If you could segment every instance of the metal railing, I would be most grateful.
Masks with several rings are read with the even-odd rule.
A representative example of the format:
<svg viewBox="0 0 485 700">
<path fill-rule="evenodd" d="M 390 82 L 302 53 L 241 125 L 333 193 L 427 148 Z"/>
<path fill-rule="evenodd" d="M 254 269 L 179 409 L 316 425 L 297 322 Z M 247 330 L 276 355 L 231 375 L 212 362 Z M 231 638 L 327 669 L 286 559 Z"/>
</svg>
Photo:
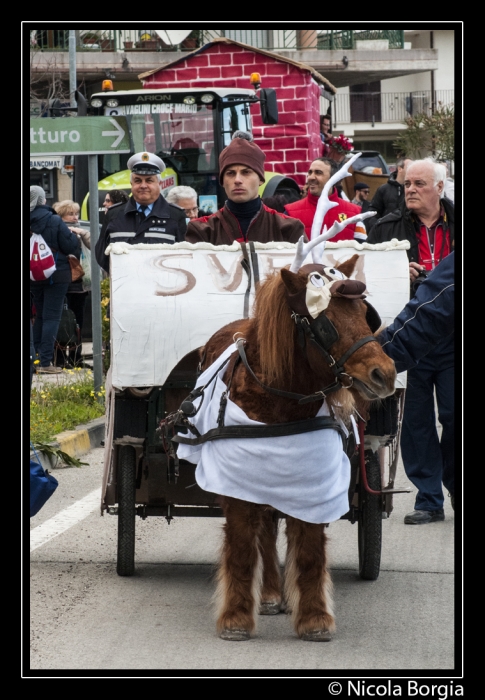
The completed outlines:
<svg viewBox="0 0 485 700">
<path fill-rule="evenodd" d="M 361 30 L 357 31 L 347 30 L 327 30 L 320 33 L 318 37 L 318 44 L 317 48 L 322 50 L 329 49 L 327 50 L 342 49 L 351 50 L 359 48 L 365 48 L 356 43 L 362 41 L 386 41 L 389 49 L 404 49 L 404 30 Z"/>
<path fill-rule="evenodd" d="M 334 127 L 358 122 L 383 123 L 403 123 L 407 117 L 425 112 L 431 113 L 436 108 L 454 105 L 454 90 L 437 90 L 433 91 L 422 91 L 410 92 L 378 92 L 338 93 L 332 106 Z"/>
<path fill-rule="evenodd" d="M 205 43 L 202 39 L 202 31 L 192 31 L 189 36 L 180 43 L 173 45 L 164 41 L 162 37 L 154 30 L 149 29 L 105 30 L 86 30 L 75 30 L 77 51 L 173 51 L 183 50 L 190 51 Z M 69 51 L 69 30 L 33 30 L 30 34 L 30 46 L 32 50 L 53 51 Z"/>
<path fill-rule="evenodd" d="M 191 51 L 218 37 L 224 37 L 247 44 L 254 47 L 269 50 L 324 50 L 366 48 L 356 43 L 360 41 L 387 41 L 389 49 L 404 48 L 404 30 L 298 30 L 261 29 L 253 30 L 240 29 L 222 30 L 192 30 L 189 36 L 178 44 L 172 44 L 166 41 L 154 29 L 137 29 L 115 30 L 76 30 L 76 45 L 78 51 L 122 51 L 129 50 L 172 51 Z M 30 48 L 46 51 L 69 51 L 69 30 L 53 30 L 43 29 L 30 31 Z"/>
</svg>

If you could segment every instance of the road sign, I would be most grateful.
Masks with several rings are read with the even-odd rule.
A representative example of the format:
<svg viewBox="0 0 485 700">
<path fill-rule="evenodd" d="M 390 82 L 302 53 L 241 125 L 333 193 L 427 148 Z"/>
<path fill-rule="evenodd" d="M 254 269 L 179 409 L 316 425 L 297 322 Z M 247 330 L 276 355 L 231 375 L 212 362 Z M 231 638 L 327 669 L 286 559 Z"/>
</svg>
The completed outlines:
<svg viewBox="0 0 485 700">
<path fill-rule="evenodd" d="M 30 119 L 30 156 L 39 156 L 60 154 L 71 155 L 84 155 L 130 153 L 130 145 L 129 132 L 126 117 L 121 116 L 105 117 L 95 117 L 41 118 Z"/>
</svg>

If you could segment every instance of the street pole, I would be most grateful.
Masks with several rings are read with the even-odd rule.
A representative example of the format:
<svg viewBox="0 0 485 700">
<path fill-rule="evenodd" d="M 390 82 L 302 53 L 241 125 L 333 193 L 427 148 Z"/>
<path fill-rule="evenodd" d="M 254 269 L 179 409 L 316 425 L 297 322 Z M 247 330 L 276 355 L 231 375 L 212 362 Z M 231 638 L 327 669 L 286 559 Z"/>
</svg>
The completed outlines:
<svg viewBox="0 0 485 700">
<path fill-rule="evenodd" d="M 93 358 L 94 389 L 98 403 L 102 403 L 104 399 L 100 394 L 103 382 L 102 361 L 102 328 L 101 305 L 100 270 L 92 253 L 91 258 L 91 292 L 92 314 Z M 76 96 L 77 88 L 76 63 L 76 41 L 75 30 L 69 30 L 69 79 L 70 107 L 77 108 Z M 98 200 L 98 172 L 97 155 L 88 155 L 89 189 L 91 202 Z M 99 212 L 97 207 L 91 207 L 90 222 L 90 233 L 91 249 L 93 253 L 99 236 Z"/>
<path fill-rule="evenodd" d="M 77 106 L 75 96 L 77 88 L 76 63 L 76 41 L 75 30 L 69 30 L 69 86 L 70 106 L 74 108 Z"/>
<path fill-rule="evenodd" d="M 93 360 L 94 389 L 98 402 L 102 403 L 104 399 L 99 394 L 101 390 L 103 381 L 102 360 L 102 327 L 101 304 L 100 269 L 97 264 L 94 255 L 95 248 L 99 237 L 99 215 L 98 206 L 91 205 L 90 208 L 90 238 L 92 255 L 91 256 L 91 292 L 92 314 Z M 98 155 L 88 155 L 89 191 L 89 200 L 92 204 L 98 202 Z"/>
</svg>

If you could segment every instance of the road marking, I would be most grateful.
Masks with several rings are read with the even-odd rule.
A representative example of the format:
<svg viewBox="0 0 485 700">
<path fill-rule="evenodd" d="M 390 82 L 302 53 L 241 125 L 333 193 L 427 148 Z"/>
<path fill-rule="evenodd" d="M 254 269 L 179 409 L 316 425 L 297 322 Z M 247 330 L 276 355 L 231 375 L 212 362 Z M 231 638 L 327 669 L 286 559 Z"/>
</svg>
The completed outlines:
<svg viewBox="0 0 485 700">
<path fill-rule="evenodd" d="M 31 552 L 67 530 L 85 518 L 98 507 L 100 507 L 101 499 L 101 489 L 100 487 L 61 512 L 30 531 L 30 550 Z"/>
</svg>

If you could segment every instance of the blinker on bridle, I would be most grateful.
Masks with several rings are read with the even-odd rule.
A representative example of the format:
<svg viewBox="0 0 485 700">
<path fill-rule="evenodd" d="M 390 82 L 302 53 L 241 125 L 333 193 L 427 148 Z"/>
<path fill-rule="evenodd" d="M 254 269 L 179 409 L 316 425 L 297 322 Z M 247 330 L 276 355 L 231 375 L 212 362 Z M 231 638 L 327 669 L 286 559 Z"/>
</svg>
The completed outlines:
<svg viewBox="0 0 485 700">
<path fill-rule="evenodd" d="M 298 329 L 298 340 L 304 350 L 306 342 L 310 342 L 324 357 L 330 369 L 335 377 L 335 381 L 316 394 L 324 396 L 341 388 L 351 388 L 354 379 L 344 371 L 344 364 L 354 352 L 368 342 L 379 342 L 375 336 L 366 336 L 356 341 L 337 361 L 329 352 L 331 346 L 340 339 L 337 329 L 323 311 L 318 317 L 313 319 L 292 312 L 292 317 Z M 345 379 L 349 383 L 344 383 Z"/>
<path fill-rule="evenodd" d="M 296 325 L 299 344 L 304 351 L 307 343 L 311 343 L 324 357 L 327 364 L 336 380 L 323 389 L 307 396 L 272 388 L 266 385 L 259 380 L 250 367 L 245 354 L 244 345 L 246 341 L 242 337 L 235 341 L 239 352 L 239 358 L 255 381 L 268 393 L 296 400 L 301 404 L 324 399 L 326 395 L 342 388 L 350 388 L 353 384 L 353 378 L 344 371 L 344 365 L 351 355 L 368 342 L 379 342 L 374 335 L 366 336 L 357 341 L 337 360 L 330 354 L 330 349 L 339 339 L 338 331 L 323 310 L 314 318 L 310 313 L 307 306 L 306 288 L 294 293 L 287 293 L 292 318 Z M 361 281 L 345 279 L 332 281 L 332 295 L 349 299 L 362 299 L 367 307 L 366 320 L 373 333 L 379 328 L 381 321 L 377 311 L 364 298 L 365 286 Z M 303 270 L 309 274 L 313 272 L 327 276 L 322 265 L 307 265 Z"/>
</svg>

